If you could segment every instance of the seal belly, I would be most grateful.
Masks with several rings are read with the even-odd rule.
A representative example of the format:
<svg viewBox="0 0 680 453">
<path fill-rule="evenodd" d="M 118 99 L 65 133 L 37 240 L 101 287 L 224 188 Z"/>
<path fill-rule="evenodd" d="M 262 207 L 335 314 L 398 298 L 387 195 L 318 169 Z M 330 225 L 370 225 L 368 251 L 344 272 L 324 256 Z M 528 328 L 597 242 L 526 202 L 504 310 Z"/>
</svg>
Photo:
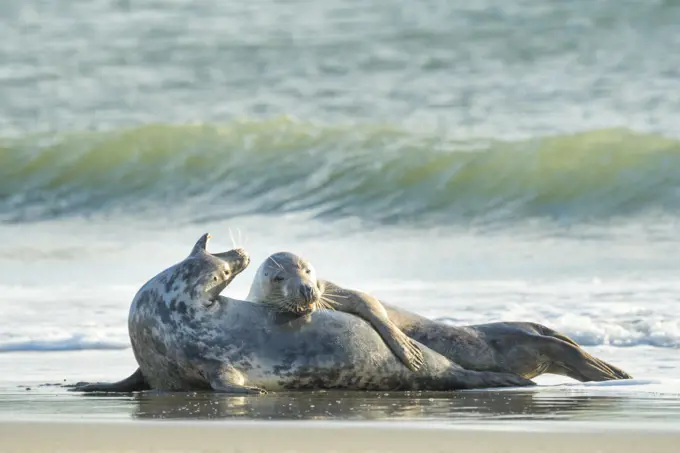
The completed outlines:
<svg viewBox="0 0 680 453">
<path fill-rule="evenodd" d="M 378 380 L 383 386 L 385 378 L 399 383 L 402 374 L 409 370 L 395 359 L 375 330 L 365 321 L 353 316 L 337 312 L 315 312 L 302 317 L 275 315 L 261 318 L 267 325 L 262 328 L 248 331 L 248 349 L 230 354 L 230 362 L 245 375 L 249 385 L 260 386 L 268 390 L 338 388 L 365 388 Z M 231 333 L 236 338 L 243 338 L 243 333 L 238 330 Z"/>
</svg>

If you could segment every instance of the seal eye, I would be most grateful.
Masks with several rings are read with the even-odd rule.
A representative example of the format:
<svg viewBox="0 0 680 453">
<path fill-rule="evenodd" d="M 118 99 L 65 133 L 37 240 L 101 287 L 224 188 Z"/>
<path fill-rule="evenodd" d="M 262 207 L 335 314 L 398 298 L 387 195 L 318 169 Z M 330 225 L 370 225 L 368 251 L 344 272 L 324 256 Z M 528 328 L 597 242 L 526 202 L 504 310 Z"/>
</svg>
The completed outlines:
<svg viewBox="0 0 680 453">
<path fill-rule="evenodd" d="M 306 274 L 311 274 L 311 269 L 306 269 Z"/>
<path fill-rule="evenodd" d="M 281 282 L 285 279 L 283 278 L 285 277 L 279 275 L 275 276 L 273 280 L 276 282 Z"/>
<path fill-rule="evenodd" d="M 213 276 L 213 281 L 217 281 L 218 280 L 216 276 Z"/>
</svg>

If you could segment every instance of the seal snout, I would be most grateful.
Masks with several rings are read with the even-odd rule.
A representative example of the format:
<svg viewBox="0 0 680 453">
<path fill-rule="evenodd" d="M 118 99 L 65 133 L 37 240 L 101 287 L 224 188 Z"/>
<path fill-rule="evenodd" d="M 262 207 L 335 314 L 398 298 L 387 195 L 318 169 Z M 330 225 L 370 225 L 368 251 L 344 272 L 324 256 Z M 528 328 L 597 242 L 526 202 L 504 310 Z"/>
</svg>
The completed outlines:
<svg viewBox="0 0 680 453">
<path fill-rule="evenodd" d="M 248 266 L 250 263 L 250 258 L 249 254 L 244 250 L 246 249 L 238 248 L 233 250 L 234 253 L 237 257 L 243 264 L 244 268 Z"/>
<path fill-rule="evenodd" d="M 316 294 L 315 290 L 309 283 L 304 283 L 300 285 L 299 291 L 302 298 L 307 304 L 311 304 L 316 298 Z"/>
<path fill-rule="evenodd" d="M 240 271 L 244 270 L 250 263 L 250 255 L 245 249 L 241 248 L 236 248 L 224 253 L 218 254 L 216 256 L 228 262 L 232 263 L 232 269 Z"/>
</svg>

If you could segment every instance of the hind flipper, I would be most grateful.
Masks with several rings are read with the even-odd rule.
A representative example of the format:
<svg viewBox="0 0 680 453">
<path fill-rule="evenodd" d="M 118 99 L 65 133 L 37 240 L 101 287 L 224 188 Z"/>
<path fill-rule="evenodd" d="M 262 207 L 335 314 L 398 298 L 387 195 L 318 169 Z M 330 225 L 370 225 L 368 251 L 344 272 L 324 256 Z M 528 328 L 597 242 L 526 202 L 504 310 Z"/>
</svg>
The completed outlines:
<svg viewBox="0 0 680 453">
<path fill-rule="evenodd" d="M 632 379 L 632 376 L 623 370 L 608 363 L 591 355 L 578 346 L 577 347 L 581 352 L 581 353 L 590 360 L 595 363 L 601 368 L 606 370 L 617 379 Z"/>
<path fill-rule="evenodd" d="M 544 337 L 548 343 L 544 352 L 550 362 L 547 372 L 550 373 L 568 376 L 581 382 L 596 381 L 603 381 L 625 379 L 630 379 L 631 376 L 615 367 L 610 366 L 601 360 L 592 356 L 573 343 L 554 337 Z"/>
<path fill-rule="evenodd" d="M 569 337 L 558 332 L 553 331 L 553 335 L 550 335 L 553 337 L 563 341 L 572 345 L 580 348 L 580 345 L 570 338 Z"/>
<path fill-rule="evenodd" d="M 146 381 L 139 368 L 133 373 L 133 374 L 123 380 L 111 383 L 101 382 L 92 383 L 84 382 L 79 382 L 75 384 L 65 386 L 69 387 L 69 391 L 87 392 L 85 393 L 94 392 L 123 393 L 128 393 L 148 390 L 152 389 Z"/>
<path fill-rule="evenodd" d="M 540 331 L 541 335 L 553 338 L 567 343 L 575 347 L 584 355 L 587 360 L 598 368 L 604 370 L 613 377 L 611 379 L 630 379 L 633 377 L 621 369 L 591 355 L 582 349 L 580 345 L 567 336 L 561 333 L 540 324 L 535 324 L 534 327 Z"/>
</svg>

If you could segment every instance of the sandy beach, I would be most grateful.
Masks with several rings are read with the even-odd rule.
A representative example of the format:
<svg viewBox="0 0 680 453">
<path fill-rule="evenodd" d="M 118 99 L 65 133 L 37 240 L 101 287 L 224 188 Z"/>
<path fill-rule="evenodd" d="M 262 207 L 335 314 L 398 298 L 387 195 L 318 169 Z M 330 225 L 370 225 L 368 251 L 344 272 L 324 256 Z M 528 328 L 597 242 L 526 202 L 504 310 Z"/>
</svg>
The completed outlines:
<svg viewBox="0 0 680 453">
<path fill-rule="evenodd" d="M 426 450 L 431 453 L 457 451 L 481 453 L 502 452 L 544 452 L 557 453 L 577 451 L 607 453 L 652 452 L 656 453 L 675 452 L 680 441 L 680 432 L 653 432 L 640 430 L 630 427 L 625 430 L 605 431 L 585 430 L 581 427 L 562 430 L 523 431 L 440 429 L 406 427 L 399 423 L 377 426 L 360 427 L 354 424 L 305 424 L 281 422 L 260 423 L 238 422 L 231 423 L 149 422 L 126 423 L 104 422 L 4 422 L 0 424 L 1 451 L 6 452 L 155 452 L 165 451 L 182 452 L 388 452 L 414 452 Z"/>
</svg>

